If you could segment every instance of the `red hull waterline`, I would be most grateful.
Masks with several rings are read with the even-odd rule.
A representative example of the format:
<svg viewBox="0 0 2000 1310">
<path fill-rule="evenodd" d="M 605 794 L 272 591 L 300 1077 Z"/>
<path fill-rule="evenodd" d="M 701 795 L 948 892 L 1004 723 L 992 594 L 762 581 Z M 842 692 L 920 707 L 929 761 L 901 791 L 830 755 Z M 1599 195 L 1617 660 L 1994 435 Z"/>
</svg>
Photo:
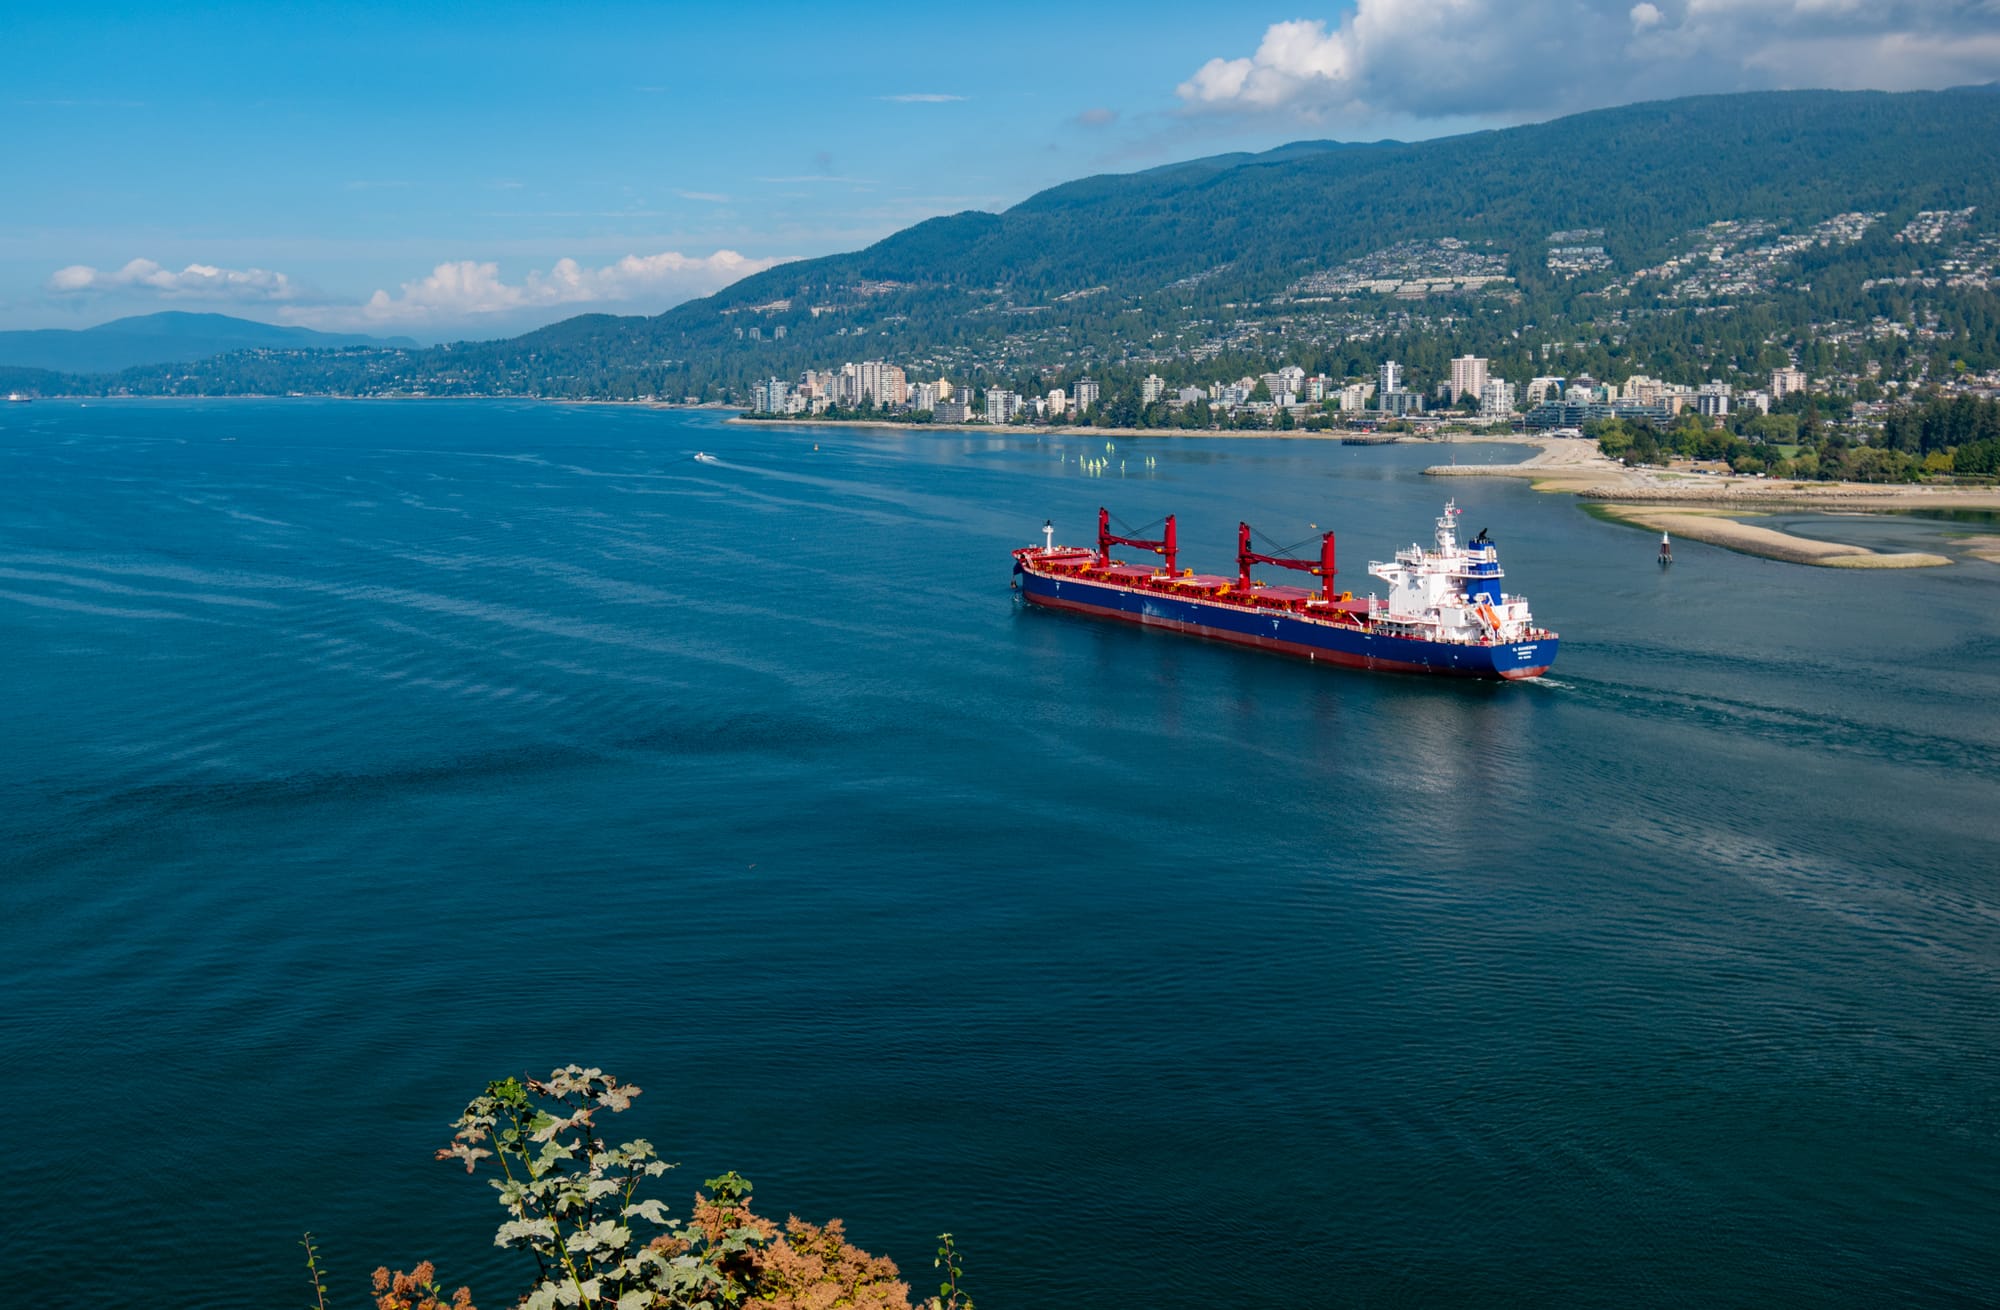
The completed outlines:
<svg viewBox="0 0 2000 1310">
<path fill-rule="evenodd" d="M 1039 606 L 1128 622 L 1140 626 L 1151 626 L 1228 643 L 1263 649 L 1338 666 L 1388 671 L 1491 678 L 1492 673 L 1444 668 L 1417 662 L 1396 661 L 1335 651 L 1298 643 L 1234 632 L 1162 617 L 1138 615 L 1112 608 L 1047 596 L 1028 594 L 1023 599 Z M 1498 671 L 1498 676 L 1512 681 L 1544 675 L 1552 665 Z"/>
</svg>

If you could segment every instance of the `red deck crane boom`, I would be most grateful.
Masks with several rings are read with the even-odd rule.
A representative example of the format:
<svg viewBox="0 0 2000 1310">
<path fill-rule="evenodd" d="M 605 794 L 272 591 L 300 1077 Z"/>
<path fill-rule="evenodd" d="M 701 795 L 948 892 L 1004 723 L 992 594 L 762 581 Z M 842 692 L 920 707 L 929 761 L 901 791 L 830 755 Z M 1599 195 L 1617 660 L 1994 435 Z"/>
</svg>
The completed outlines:
<svg viewBox="0 0 2000 1310">
<path fill-rule="evenodd" d="M 1103 566 L 1109 564 L 1109 552 L 1112 545 L 1121 544 L 1158 553 L 1164 556 L 1166 572 L 1171 576 L 1177 572 L 1177 540 L 1175 518 L 1171 514 L 1164 519 L 1164 537 L 1155 540 L 1116 535 L 1111 532 L 1109 510 L 1100 506 L 1098 538 L 1098 565 Z"/>
<path fill-rule="evenodd" d="M 1322 579 L 1322 597 L 1328 601 L 1334 600 L 1335 554 L 1335 533 L 1330 531 L 1323 533 L 1319 560 L 1257 553 L 1252 547 L 1252 530 L 1248 524 L 1240 522 L 1238 558 L 1239 588 L 1247 595 L 1251 589 L 1250 569 L 1255 564 L 1266 564 L 1314 574 Z"/>
</svg>

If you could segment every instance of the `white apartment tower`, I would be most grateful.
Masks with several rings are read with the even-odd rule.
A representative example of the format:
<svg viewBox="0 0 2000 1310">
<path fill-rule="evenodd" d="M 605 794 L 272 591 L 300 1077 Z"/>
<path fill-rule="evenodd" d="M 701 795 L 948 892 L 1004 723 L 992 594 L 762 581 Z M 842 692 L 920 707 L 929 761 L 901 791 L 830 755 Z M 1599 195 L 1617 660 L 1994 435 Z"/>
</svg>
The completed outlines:
<svg viewBox="0 0 2000 1310">
<path fill-rule="evenodd" d="M 1467 395 L 1482 399 L 1488 378 L 1488 359 L 1469 355 L 1451 359 L 1450 400 L 1454 405 Z"/>
<path fill-rule="evenodd" d="M 1773 401 L 1778 401 L 1791 394 L 1805 391 L 1807 386 L 1807 376 L 1801 369 L 1789 366 L 1772 371 L 1769 395 Z"/>
<path fill-rule="evenodd" d="M 1387 360 L 1379 368 L 1378 394 L 1383 395 L 1401 390 L 1402 378 L 1402 371 L 1397 361 Z"/>
</svg>

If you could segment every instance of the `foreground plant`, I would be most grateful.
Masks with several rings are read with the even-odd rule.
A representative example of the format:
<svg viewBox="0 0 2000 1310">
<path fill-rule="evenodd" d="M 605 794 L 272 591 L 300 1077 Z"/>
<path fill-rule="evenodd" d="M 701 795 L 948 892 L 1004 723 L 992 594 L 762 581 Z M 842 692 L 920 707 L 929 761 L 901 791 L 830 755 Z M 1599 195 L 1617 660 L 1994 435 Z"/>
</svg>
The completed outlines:
<svg viewBox="0 0 2000 1310">
<path fill-rule="evenodd" d="M 945 1281 L 940 1284 L 939 1295 L 926 1301 L 926 1310 L 975 1310 L 973 1300 L 960 1289 L 959 1283 L 963 1273 L 963 1264 L 952 1233 L 947 1232 L 939 1235 L 939 1245 L 933 1267 L 942 1270 Z"/>
<path fill-rule="evenodd" d="M 311 1232 L 306 1232 L 299 1244 L 305 1250 L 307 1267 L 315 1298 L 315 1310 L 327 1310 L 324 1272 L 321 1267 L 316 1246 Z"/>
<path fill-rule="evenodd" d="M 596 1123 L 599 1113 L 626 1111 L 641 1089 L 619 1083 L 601 1070 L 571 1065 L 541 1079 L 495 1081 L 456 1121 L 454 1139 L 437 1157 L 461 1161 L 471 1174 L 489 1160 L 500 1176 L 491 1181 L 509 1218 L 496 1232 L 496 1245 L 528 1250 L 537 1261 L 537 1281 L 519 1303 L 523 1310 L 577 1307 L 581 1310 L 763 1310 L 910 1310 L 909 1291 L 893 1262 L 852 1247 L 837 1219 L 820 1228 L 792 1217 L 783 1229 L 750 1211 L 750 1184 L 733 1172 L 706 1181 L 686 1222 L 669 1216 L 660 1199 L 639 1197 L 642 1185 L 671 1169 L 644 1138 L 613 1145 Z M 408 1294 L 430 1299 L 380 1303 L 380 1310 L 449 1310 L 425 1265 L 409 1278 Z M 926 1310 L 973 1310 L 956 1287 L 961 1271 L 948 1234 L 938 1254 L 949 1278 Z M 377 1291 L 404 1292 L 401 1282 L 384 1287 L 379 1272 Z M 450 1306 L 469 1308 L 469 1295 L 462 1290 Z"/>
</svg>

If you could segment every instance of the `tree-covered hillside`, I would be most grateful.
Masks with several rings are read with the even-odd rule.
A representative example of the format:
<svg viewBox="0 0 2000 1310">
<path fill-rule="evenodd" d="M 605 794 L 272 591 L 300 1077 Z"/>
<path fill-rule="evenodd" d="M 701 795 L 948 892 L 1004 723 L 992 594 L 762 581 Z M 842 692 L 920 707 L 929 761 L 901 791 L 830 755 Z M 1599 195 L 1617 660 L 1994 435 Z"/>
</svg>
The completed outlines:
<svg viewBox="0 0 2000 1310">
<path fill-rule="evenodd" d="M 1987 251 L 2000 224 L 2000 94 L 1974 89 L 1906 94 L 1806 92 L 1732 95 L 1626 106 L 1534 125 L 1411 144 L 1313 142 L 1065 183 L 999 214 L 967 213 L 925 221 L 861 251 L 779 266 L 652 319 L 585 315 L 515 339 L 418 351 L 262 352 L 84 384 L 138 392 L 333 391 L 742 399 L 752 379 L 874 357 L 963 381 L 1035 381 L 1122 370 L 1173 372 L 1229 361 L 1358 361 L 1390 352 L 1419 360 L 1468 348 L 1492 356 L 1502 374 L 1627 367 L 1693 375 L 1753 371 L 1773 352 L 1872 350 L 1874 319 L 1897 324 L 1913 371 L 2000 366 L 2000 309 L 1989 278 L 1940 268 Z M 1907 239 L 1920 213 L 1957 214 L 1937 241 Z"/>
</svg>

